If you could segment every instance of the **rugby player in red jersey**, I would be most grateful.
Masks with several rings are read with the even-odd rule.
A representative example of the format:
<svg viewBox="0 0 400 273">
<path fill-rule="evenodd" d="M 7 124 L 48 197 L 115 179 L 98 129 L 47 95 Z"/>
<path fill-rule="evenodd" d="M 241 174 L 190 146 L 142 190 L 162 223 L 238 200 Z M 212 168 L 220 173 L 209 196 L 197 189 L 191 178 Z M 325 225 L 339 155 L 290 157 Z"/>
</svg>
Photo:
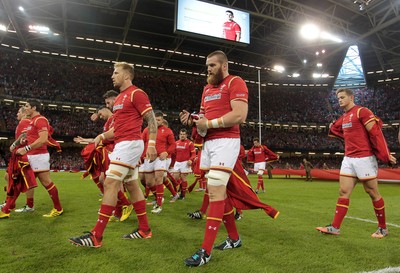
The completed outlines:
<svg viewBox="0 0 400 273">
<path fill-rule="evenodd" d="M 47 147 L 51 134 L 52 130 L 47 119 L 39 113 L 42 111 L 42 105 L 40 101 L 33 99 L 29 99 L 25 105 L 26 115 L 30 117 L 30 122 L 26 131 L 27 145 L 18 149 L 16 153 L 20 155 L 27 155 L 29 163 L 35 174 L 35 175 L 46 189 L 53 202 L 53 209 L 47 214 L 43 215 L 43 217 L 56 217 L 62 214 L 63 210 L 59 198 L 58 190 L 56 186 L 52 181 L 50 175 L 50 156 L 48 152 Z"/>
<path fill-rule="evenodd" d="M 104 184 L 104 194 L 97 222 L 92 231 L 79 237 L 73 237 L 68 240 L 72 243 L 79 246 L 93 247 L 97 248 L 102 246 L 102 239 L 104 231 L 115 207 L 117 203 L 117 194 L 121 186 L 124 182 L 128 191 L 137 216 L 139 227 L 132 232 L 123 236 L 124 239 L 146 239 L 152 237 L 152 232 L 149 225 L 146 210 L 146 203 L 141 189 L 138 183 L 138 164 L 144 148 L 144 144 L 141 135 L 141 130 L 143 119 L 147 122 L 149 130 L 149 139 L 146 154 L 147 158 L 151 161 L 155 160 L 157 156 L 156 149 L 157 124 L 154 115 L 151 104 L 147 95 L 143 90 L 132 84 L 134 76 L 134 70 L 132 65 L 124 62 L 118 62 L 114 64 L 114 70 L 112 76 L 114 87 L 119 89 L 120 93 L 116 99 L 113 108 L 114 126 L 108 131 L 97 136 L 94 141 L 96 147 L 101 140 L 114 138 L 115 147 L 110 156 L 110 165 L 106 173 L 106 178 Z"/>
<path fill-rule="evenodd" d="M 180 115 L 181 123 L 191 125 L 195 123 L 199 134 L 205 137 L 200 163 L 201 169 L 208 171 L 208 187 L 210 202 L 206 222 L 206 228 L 202 247 L 184 262 L 188 266 L 200 266 L 210 261 L 212 248 L 222 221 L 225 225 L 228 233 L 228 238 L 216 248 L 221 250 L 240 247 L 241 241 L 235 224 L 234 211 L 232 205 L 227 197 L 226 190 L 229 178 L 237 160 L 240 149 L 240 134 L 239 125 L 246 120 L 248 109 L 248 90 L 244 80 L 237 76 L 229 75 L 228 70 L 228 59 L 223 51 L 215 51 L 207 56 L 206 63 L 208 74 L 207 80 L 208 84 L 204 89 L 201 102 L 200 111 L 205 116 L 196 120 L 192 119 L 188 111 L 182 111 Z"/>
<path fill-rule="evenodd" d="M 342 116 L 333 123 L 330 128 L 330 136 L 338 137 L 344 139 L 345 149 L 345 155 L 341 165 L 339 183 L 339 196 L 333 221 L 331 224 L 325 227 L 317 227 L 316 229 L 322 233 L 328 234 L 339 235 L 342 222 L 348 210 L 350 201 L 349 198 L 358 180 L 361 181 L 365 190 L 370 196 L 378 222 L 378 230 L 372 234 L 372 238 L 382 238 L 388 235 L 385 216 L 385 206 L 384 201 L 378 189 L 378 166 L 377 159 L 387 163 L 396 164 L 396 159 L 390 153 L 381 129 L 382 122 L 367 108 L 355 105 L 354 100 L 354 95 L 351 89 L 344 88 L 336 91 L 337 98 L 340 106 L 345 112 Z"/>
<path fill-rule="evenodd" d="M 163 112 L 156 112 L 155 114 L 157 125 L 157 136 L 156 143 L 157 158 L 153 161 L 148 160 L 150 159 L 145 159 L 144 164 L 144 170 L 146 183 L 151 189 L 155 184 L 156 190 L 156 204 L 153 206 L 152 213 L 159 214 L 162 212 L 162 207 L 164 196 L 164 174 L 168 169 L 168 155 L 175 152 L 175 142 L 174 135 L 171 129 L 170 129 L 163 124 Z M 148 143 L 149 137 L 149 129 L 145 128 L 142 135 L 144 142 Z"/>
<path fill-rule="evenodd" d="M 195 157 L 196 157 L 196 153 L 195 148 L 193 142 L 188 139 L 188 133 L 186 129 L 181 129 L 179 133 L 179 140 L 176 141 L 176 154 L 174 167 L 173 171 L 175 180 L 181 179 L 181 198 L 185 198 L 188 185 L 187 179 L 187 175 L 192 172 L 191 167 Z"/>
<path fill-rule="evenodd" d="M 254 171 L 257 172 L 258 177 L 258 181 L 256 191 L 257 194 L 261 188 L 263 193 L 264 192 L 265 192 L 264 186 L 263 175 L 266 169 L 266 162 L 270 162 L 279 159 L 279 156 L 267 148 L 267 146 L 261 144 L 258 138 L 254 138 L 253 141 L 254 146 L 248 151 L 248 162 L 253 163 L 254 163 Z"/>
</svg>

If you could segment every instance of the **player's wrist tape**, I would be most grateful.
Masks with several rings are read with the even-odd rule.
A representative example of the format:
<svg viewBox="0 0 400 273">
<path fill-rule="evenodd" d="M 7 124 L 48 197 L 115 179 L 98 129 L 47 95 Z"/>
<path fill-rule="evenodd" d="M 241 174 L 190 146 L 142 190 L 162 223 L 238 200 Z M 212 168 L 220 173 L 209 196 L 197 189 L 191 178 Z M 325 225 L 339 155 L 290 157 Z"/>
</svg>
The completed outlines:
<svg viewBox="0 0 400 273">
<path fill-rule="evenodd" d="M 29 145 L 25 146 L 24 148 L 27 152 L 31 150 L 31 146 Z"/>
<path fill-rule="evenodd" d="M 224 121 L 222 117 L 221 118 L 217 118 L 210 120 L 208 120 L 206 126 L 208 129 L 211 128 L 221 128 L 225 127 Z"/>
<path fill-rule="evenodd" d="M 104 139 L 102 140 L 106 139 L 105 134 L 103 133 L 101 134 L 100 135 L 101 139 Z"/>
<path fill-rule="evenodd" d="M 148 146 L 155 147 L 156 141 L 154 140 L 149 140 L 148 142 Z"/>
</svg>

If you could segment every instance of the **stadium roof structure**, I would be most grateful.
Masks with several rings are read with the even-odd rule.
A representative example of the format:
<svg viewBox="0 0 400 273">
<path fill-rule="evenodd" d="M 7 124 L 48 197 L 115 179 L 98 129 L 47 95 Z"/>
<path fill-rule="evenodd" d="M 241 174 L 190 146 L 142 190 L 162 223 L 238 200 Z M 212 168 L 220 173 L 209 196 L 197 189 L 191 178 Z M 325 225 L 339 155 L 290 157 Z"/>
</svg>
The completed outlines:
<svg viewBox="0 0 400 273">
<path fill-rule="evenodd" d="M 205 56 L 212 51 L 220 49 L 226 52 L 230 61 L 230 72 L 256 83 L 260 69 L 261 83 L 280 84 L 288 83 L 311 84 L 323 84 L 333 87 L 349 46 L 358 45 L 367 84 L 371 85 L 380 82 L 397 81 L 400 74 L 400 0 L 306 0 L 302 1 L 286 0 L 225 0 L 203 1 L 249 12 L 251 20 L 250 25 L 250 44 L 246 46 L 206 39 L 202 37 L 174 33 L 174 24 L 176 0 L 4 0 L 0 0 L 0 21 L 5 27 L 0 33 L 1 47 L 28 53 L 41 54 L 62 58 L 96 62 L 127 61 L 144 68 L 200 75 L 205 73 Z M 324 41 L 312 42 L 303 40 L 299 34 L 299 26 L 310 21 L 342 38 L 342 43 Z M 273 66 L 278 63 L 285 67 L 285 71 L 281 73 L 274 71 Z M 312 78 L 314 72 L 328 77 Z M 315 52 L 323 50 L 326 52 L 317 56 Z M 35 27 L 35 25 L 45 26 L 49 29 Z M 300 76 L 294 77 L 297 72 Z"/>
</svg>

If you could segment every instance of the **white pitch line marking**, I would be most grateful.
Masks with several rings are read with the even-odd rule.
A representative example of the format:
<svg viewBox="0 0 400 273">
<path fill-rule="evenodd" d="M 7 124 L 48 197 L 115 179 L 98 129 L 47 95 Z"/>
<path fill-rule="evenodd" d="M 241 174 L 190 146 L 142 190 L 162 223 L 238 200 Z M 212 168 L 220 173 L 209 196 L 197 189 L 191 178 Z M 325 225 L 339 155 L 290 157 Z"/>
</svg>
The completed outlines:
<svg viewBox="0 0 400 273">
<path fill-rule="evenodd" d="M 357 220 L 366 222 L 373 223 L 377 224 L 379 222 L 371 220 L 370 219 L 366 219 L 355 217 L 349 216 L 345 216 L 345 218 Z M 390 226 L 400 228 L 400 225 L 395 224 L 391 223 L 386 223 L 387 226 Z M 399 273 L 400 271 L 400 270 L 398 271 Z"/>
<path fill-rule="evenodd" d="M 386 268 L 372 271 L 368 271 L 358 272 L 361 273 L 396 273 L 400 272 L 400 267 L 388 267 Z"/>
</svg>

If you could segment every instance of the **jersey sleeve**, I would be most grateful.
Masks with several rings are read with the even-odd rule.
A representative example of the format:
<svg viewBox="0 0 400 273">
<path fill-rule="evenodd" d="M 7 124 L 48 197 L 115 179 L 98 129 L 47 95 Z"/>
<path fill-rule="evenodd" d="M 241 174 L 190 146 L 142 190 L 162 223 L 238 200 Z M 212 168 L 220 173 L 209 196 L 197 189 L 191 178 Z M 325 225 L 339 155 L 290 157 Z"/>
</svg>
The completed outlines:
<svg viewBox="0 0 400 273">
<path fill-rule="evenodd" d="M 247 103 L 248 101 L 248 89 L 244 81 L 239 77 L 233 77 L 229 83 L 230 101 L 243 101 Z"/>
<path fill-rule="evenodd" d="M 375 122 L 376 121 L 376 117 L 375 116 L 372 112 L 372 111 L 367 108 L 365 108 L 363 107 L 358 110 L 357 114 L 360 121 L 364 126 L 369 123 L 373 121 Z"/>
<path fill-rule="evenodd" d="M 38 134 L 39 133 L 43 131 L 49 131 L 49 124 L 47 119 L 43 117 L 39 117 L 34 123 L 34 125 L 37 129 Z"/>
<path fill-rule="evenodd" d="M 149 111 L 153 110 L 149 99 L 147 95 L 143 90 L 137 89 L 133 91 L 132 92 L 131 97 L 131 101 L 135 108 L 137 109 L 141 116 L 142 116 Z"/>
<path fill-rule="evenodd" d="M 247 156 L 247 160 L 249 163 L 253 163 L 254 161 L 254 155 L 253 146 L 248 152 Z"/>
<path fill-rule="evenodd" d="M 329 129 L 328 136 L 332 137 L 336 137 L 340 139 L 343 139 L 344 137 L 342 126 L 343 119 L 341 116 L 339 119 L 332 123 Z"/>
<path fill-rule="evenodd" d="M 167 153 L 170 155 L 175 153 L 176 148 L 176 144 L 173 132 L 171 131 L 173 130 L 169 130 L 167 137 L 167 145 L 168 145 L 167 149 Z"/>
</svg>

